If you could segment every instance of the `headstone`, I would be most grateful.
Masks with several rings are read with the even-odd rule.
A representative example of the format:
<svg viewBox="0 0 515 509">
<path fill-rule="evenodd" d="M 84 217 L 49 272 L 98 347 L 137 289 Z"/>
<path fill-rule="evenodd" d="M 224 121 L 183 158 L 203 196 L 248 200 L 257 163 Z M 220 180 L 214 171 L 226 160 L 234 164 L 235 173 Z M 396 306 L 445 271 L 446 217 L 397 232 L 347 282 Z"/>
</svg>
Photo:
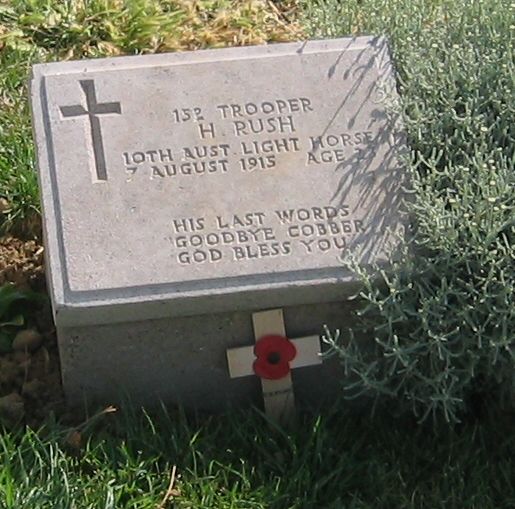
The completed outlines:
<svg viewBox="0 0 515 509">
<path fill-rule="evenodd" d="M 64 388 L 70 402 L 79 402 L 84 398 L 109 401 L 122 393 L 145 404 L 161 399 L 203 408 L 222 408 L 225 404 L 251 401 L 261 394 L 257 377 L 231 379 L 225 351 L 253 344 L 252 312 L 282 307 L 289 338 L 321 334 L 323 323 L 331 327 L 349 327 L 351 306 L 346 300 L 357 288 L 356 277 L 342 265 L 342 257 L 351 252 L 364 266 L 387 263 L 398 244 L 404 222 L 401 210 L 403 171 L 398 157 L 405 144 L 394 114 L 395 84 L 385 39 L 362 37 L 264 46 L 44 64 L 34 66 L 31 87 L 32 110 L 42 199 L 48 274 L 60 350 Z M 339 368 L 334 361 L 292 372 L 298 400 L 313 401 L 338 389 Z"/>
</svg>

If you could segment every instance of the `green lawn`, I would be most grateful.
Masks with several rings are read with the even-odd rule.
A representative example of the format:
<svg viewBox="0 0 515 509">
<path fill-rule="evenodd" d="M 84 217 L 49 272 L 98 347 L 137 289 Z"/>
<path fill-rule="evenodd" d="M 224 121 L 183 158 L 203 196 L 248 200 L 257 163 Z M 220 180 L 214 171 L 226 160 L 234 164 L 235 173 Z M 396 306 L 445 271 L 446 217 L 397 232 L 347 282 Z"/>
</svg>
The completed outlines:
<svg viewBox="0 0 515 509">
<path fill-rule="evenodd" d="M 166 493 L 174 465 L 177 472 L 166 507 L 203 508 L 515 508 L 513 415 L 492 409 L 513 397 L 515 326 L 515 213 L 514 70 L 515 4 L 509 0 L 302 0 L 295 2 L 201 0 L 197 2 L 144 0 L 116 1 L 0 0 L 0 228 L 29 236 L 37 234 L 39 208 L 26 88 L 31 63 L 49 60 L 184 49 L 370 33 L 388 35 L 399 80 L 403 114 L 411 152 L 408 163 L 414 235 L 409 251 L 385 277 L 384 289 L 356 267 L 364 282 L 362 318 L 376 340 L 377 348 L 370 359 L 355 345 L 334 345 L 346 367 L 358 375 L 360 383 L 348 388 L 350 395 L 377 395 L 394 413 L 409 412 L 403 420 L 383 415 L 374 419 L 342 411 L 347 401 L 321 416 L 303 416 L 295 429 L 285 431 L 268 424 L 257 411 L 194 419 L 173 413 L 150 417 L 119 412 L 95 418 L 73 434 L 51 416 L 38 432 L 22 429 L 0 433 L 0 508 L 158 508 Z M 470 411 L 481 408 L 481 417 L 471 418 Z"/>
<path fill-rule="evenodd" d="M 373 419 L 337 412 L 318 417 L 304 417 L 294 430 L 284 431 L 270 424 L 257 412 L 238 412 L 230 416 L 217 416 L 196 420 L 163 412 L 158 416 L 107 414 L 83 429 L 81 448 L 77 448 L 78 436 L 67 440 L 70 431 L 50 424 L 37 432 L 29 431 L 0 435 L 0 507 L 22 509 L 93 508 L 156 508 L 165 495 L 175 466 L 174 495 L 166 507 L 189 508 L 375 508 L 501 509 L 515 507 L 515 487 L 513 483 L 515 448 L 512 419 L 486 419 L 480 424 L 467 424 L 454 431 L 444 430 L 437 436 L 430 429 L 391 419 Z"/>
</svg>

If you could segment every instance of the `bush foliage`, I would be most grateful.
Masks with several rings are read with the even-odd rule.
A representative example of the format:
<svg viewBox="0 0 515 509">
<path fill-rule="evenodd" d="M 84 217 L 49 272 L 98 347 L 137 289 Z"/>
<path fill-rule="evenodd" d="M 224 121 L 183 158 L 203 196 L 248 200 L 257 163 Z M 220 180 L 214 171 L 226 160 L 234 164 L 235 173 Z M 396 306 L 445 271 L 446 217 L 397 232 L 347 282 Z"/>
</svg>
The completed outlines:
<svg viewBox="0 0 515 509">
<path fill-rule="evenodd" d="M 386 34 L 391 42 L 411 154 L 408 170 L 411 178 L 410 190 L 413 196 L 407 207 L 413 218 L 414 234 L 410 244 L 389 270 L 366 271 L 347 260 L 363 282 L 361 320 L 375 341 L 374 349 L 366 349 L 354 339 L 345 340 L 330 332 L 326 336 L 343 363 L 349 376 L 346 388 L 352 396 L 367 394 L 382 398 L 397 398 L 422 420 L 430 416 L 456 422 L 475 396 L 513 399 L 515 359 L 515 259 L 515 183 L 513 22 L 515 3 L 503 0 L 476 1 L 382 0 L 322 1 L 305 3 L 312 35 L 328 37 L 350 34 Z"/>
</svg>

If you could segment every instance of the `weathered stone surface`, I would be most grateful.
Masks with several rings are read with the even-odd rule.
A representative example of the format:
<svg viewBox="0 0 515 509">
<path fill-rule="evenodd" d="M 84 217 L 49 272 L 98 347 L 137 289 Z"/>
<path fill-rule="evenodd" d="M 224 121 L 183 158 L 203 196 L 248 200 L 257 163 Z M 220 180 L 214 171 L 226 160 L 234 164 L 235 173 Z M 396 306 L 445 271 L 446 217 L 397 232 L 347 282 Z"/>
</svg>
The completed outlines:
<svg viewBox="0 0 515 509">
<path fill-rule="evenodd" d="M 98 404 L 110 404 L 123 396 L 138 404 L 151 404 L 160 400 L 178 402 L 187 407 L 198 407 L 214 411 L 222 409 L 228 405 L 240 406 L 261 402 L 260 380 L 255 376 L 230 379 L 226 358 L 226 349 L 254 344 L 251 312 L 238 312 L 186 317 L 179 317 L 104 325 L 58 328 L 58 334 L 62 363 L 62 374 L 68 401 L 80 403 L 85 398 Z M 291 370 L 298 406 L 314 406 L 324 402 L 333 403 L 339 394 L 342 373 L 337 359 L 324 360 L 323 366 L 313 366 Z M 284 308 L 286 331 L 291 338 L 322 333 L 322 323 L 333 329 L 344 324 L 350 324 L 351 310 L 347 303 L 328 303 Z"/>
<path fill-rule="evenodd" d="M 194 377 L 206 384 L 207 393 L 192 396 L 202 399 L 210 392 L 210 372 L 226 370 L 223 353 L 230 346 L 252 343 L 250 314 L 252 310 L 290 306 L 288 327 L 296 324 L 296 309 L 306 311 L 305 305 L 341 301 L 354 290 L 354 278 L 342 265 L 340 258 L 351 251 L 364 264 L 387 262 L 396 244 L 403 222 L 400 211 L 402 172 L 398 158 L 404 142 L 387 104 L 395 98 L 395 85 L 384 39 L 360 38 L 39 65 L 34 67 L 31 92 L 47 247 L 47 267 L 60 340 L 65 385 L 76 398 L 81 386 L 101 395 L 108 383 L 109 366 L 116 385 L 132 388 L 139 361 L 144 358 L 139 382 L 149 394 L 173 381 L 164 396 L 183 398 Z M 242 381 L 219 380 L 224 397 Z M 320 331 L 315 308 L 309 308 L 314 324 L 302 334 Z M 90 371 L 95 379 L 85 382 Z"/>
</svg>

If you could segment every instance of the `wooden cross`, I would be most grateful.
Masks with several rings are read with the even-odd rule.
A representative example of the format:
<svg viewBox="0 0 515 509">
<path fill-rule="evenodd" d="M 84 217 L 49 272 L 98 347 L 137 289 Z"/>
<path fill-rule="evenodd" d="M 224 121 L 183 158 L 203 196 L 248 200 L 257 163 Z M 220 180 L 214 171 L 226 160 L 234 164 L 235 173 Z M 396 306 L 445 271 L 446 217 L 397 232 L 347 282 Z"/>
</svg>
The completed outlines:
<svg viewBox="0 0 515 509">
<path fill-rule="evenodd" d="M 311 336 L 288 340 L 286 336 L 282 308 L 255 313 L 252 316 L 256 345 L 236 348 L 227 350 L 227 359 L 231 378 L 235 378 L 257 374 L 261 379 L 264 403 L 265 413 L 274 419 L 283 422 L 291 421 L 295 413 L 294 396 L 290 369 L 298 368 L 322 363 L 319 336 Z M 279 358 L 285 353 L 289 356 L 287 360 Z M 274 340 L 278 346 L 274 349 Z"/>
</svg>

